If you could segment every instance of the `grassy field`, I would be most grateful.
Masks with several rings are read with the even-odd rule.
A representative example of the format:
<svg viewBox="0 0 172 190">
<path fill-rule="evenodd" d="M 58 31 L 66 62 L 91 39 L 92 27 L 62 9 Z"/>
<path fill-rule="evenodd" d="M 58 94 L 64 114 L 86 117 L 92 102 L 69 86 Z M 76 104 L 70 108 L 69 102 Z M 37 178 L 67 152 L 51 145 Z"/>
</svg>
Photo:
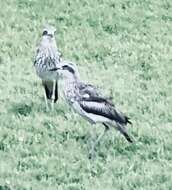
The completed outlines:
<svg viewBox="0 0 172 190">
<path fill-rule="evenodd" d="M 79 0 L 70 1 L 66 0 L 0 0 L 0 8 L 0 123 L 0 190 L 105 190 L 127 190 L 172 190 L 172 4 L 171 0 Z M 57 29 L 56 40 L 59 48 L 65 58 L 77 63 L 83 80 L 89 81 L 102 89 L 106 95 L 112 95 L 114 102 L 119 109 L 128 114 L 133 122 L 133 126 L 129 126 L 128 130 L 135 140 L 135 144 L 128 144 L 122 136 L 115 130 L 111 130 L 97 148 L 95 160 L 88 160 L 88 153 L 91 125 L 69 109 L 62 97 L 56 105 L 54 113 L 46 113 L 41 82 L 35 73 L 33 66 L 36 45 L 40 39 L 42 29 L 45 23 L 53 24 Z M 97 136 L 103 129 L 98 125 L 96 129 Z"/>
</svg>

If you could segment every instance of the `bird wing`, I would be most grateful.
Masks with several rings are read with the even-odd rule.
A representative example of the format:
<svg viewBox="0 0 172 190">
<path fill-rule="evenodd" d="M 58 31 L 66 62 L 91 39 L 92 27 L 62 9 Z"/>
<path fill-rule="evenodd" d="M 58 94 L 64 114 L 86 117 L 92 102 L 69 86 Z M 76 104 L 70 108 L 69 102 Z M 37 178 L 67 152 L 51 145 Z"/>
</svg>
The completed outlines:
<svg viewBox="0 0 172 190">
<path fill-rule="evenodd" d="M 122 113 L 116 110 L 115 106 L 114 106 L 113 102 L 106 98 L 101 96 L 102 95 L 97 94 L 97 90 L 95 93 L 94 88 L 91 88 L 91 90 L 88 88 L 84 88 L 87 90 L 80 90 L 80 99 L 79 101 L 80 105 L 85 112 L 90 113 L 97 115 L 103 116 L 110 119 L 115 121 L 121 124 L 125 124 L 130 123 L 129 118 Z"/>
<path fill-rule="evenodd" d="M 96 87 L 90 84 L 87 84 L 83 82 L 79 82 L 81 83 L 78 83 L 78 86 L 81 94 L 84 95 L 88 94 L 90 96 L 99 96 L 100 93 Z"/>
<path fill-rule="evenodd" d="M 113 102 L 112 102 L 110 97 L 106 97 L 102 95 L 102 94 L 98 89 L 98 88 L 90 84 L 87 84 L 83 82 L 81 82 L 78 84 L 79 92 L 79 93 L 82 98 L 83 99 L 89 101 L 94 101 L 103 102 L 101 101 L 109 102 L 109 104 L 113 105 Z"/>
<path fill-rule="evenodd" d="M 103 102 L 97 101 L 88 101 L 82 100 L 84 101 L 80 101 L 80 105 L 85 112 L 90 113 L 101 116 L 105 117 L 111 120 L 115 120 L 117 122 L 122 123 L 126 123 L 125 121 L 125 117 L 121 114 L 120 114 L 112 107 L 105 102 L 101 101 Z"/>
</svg>

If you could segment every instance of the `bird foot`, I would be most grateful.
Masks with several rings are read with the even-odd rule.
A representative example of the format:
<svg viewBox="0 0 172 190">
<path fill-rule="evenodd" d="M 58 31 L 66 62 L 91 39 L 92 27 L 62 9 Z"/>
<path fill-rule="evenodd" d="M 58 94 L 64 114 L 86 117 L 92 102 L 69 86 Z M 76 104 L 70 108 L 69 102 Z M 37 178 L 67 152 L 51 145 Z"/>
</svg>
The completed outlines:
<svg viewBox="0 0 172 190">
<path fill-rule="evenodd" d="M 49 107 L 46 107 L 45 111 L 48 112 L 49 112 L 50 108 L 49 110 Z"/>
<path fill-rule="evenodd" d="M 96 154 L 94 146 L 92 149 L 91 147 L 91 150 L 89 152 L 89 159 L 94 160 L 96 158 Z"/>
<path fill-rule="evenodd" d="M 88 157 L 90 160 L 94 160 L 96 156 L 95 157 L 95 153 L 92 153 L 90 152 Z"/>
<path fill-rule="evenodd" d="M 46 103 L 45 112 L 49 112 L 50 109 L 48 103 Z"/>
</svg>

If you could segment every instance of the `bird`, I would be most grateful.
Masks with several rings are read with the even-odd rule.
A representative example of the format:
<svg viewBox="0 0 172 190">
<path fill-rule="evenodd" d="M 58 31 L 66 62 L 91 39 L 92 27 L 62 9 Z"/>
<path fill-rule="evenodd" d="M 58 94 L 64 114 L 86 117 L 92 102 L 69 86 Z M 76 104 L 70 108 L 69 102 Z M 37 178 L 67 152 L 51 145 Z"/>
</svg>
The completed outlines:
<svg viewBox="0 0 172 190">
<path fill-rule="evenodd" d="M 109 129 L 112 127 L 118 130 L 125 138 L 129 143 L 133 142 L 132 138 L 129 135 L 125 127 L 128 124 L 132 124 L 129 117 L 124 114 L 118 110 L 116 108 L 114 104 L 111 99 L 104 96 L 102 94 L 97 87 L 88 83 L 81 81 L 77 66 L 73 63 L 69 61 L 64 60 L 54 68 L 49 70 L 52 71 L 57 71 L 60 78 L 63 79 L 63 89 L 65 98 L 69 105 L 78 113 L 84 118 L 92 124 L 100 123 L 104 125 L 104 130 L 102 134 L 98 137 L 92 146 L 90 153 L 92 158 L 96 146 Z"/>
<path fill-rule="evenodd" d="M 54 110 L 54 104 L 58 99 L 58 73 L 56 72 L 50 72 L 49 69 L 56 67 L 60 62 L 62 60 L 62 56 L 60 52 L 57 48 L 55 37 L 56 28 L 55 27 L 50 25 L 46 25 L 43 29 L 41 39 L 36 51 L 36 54 L 34 62 L 34 66 L 37 74 L 42 81 L 42 84 L 44 88 L 44 95 L 46 107 L 46 110 L 49 110 L 48 100 L 52 101 L 51 102 L 51 109 Z"/>
</svg>

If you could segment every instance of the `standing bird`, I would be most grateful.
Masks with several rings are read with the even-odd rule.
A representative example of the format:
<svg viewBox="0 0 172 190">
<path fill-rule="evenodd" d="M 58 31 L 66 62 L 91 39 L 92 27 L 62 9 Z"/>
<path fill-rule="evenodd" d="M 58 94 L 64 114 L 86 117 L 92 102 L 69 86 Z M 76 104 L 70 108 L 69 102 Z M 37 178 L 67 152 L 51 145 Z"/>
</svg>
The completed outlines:
<svg viewBox="0 0 172 190">
<path fill-rule="evenodd" d="M 69 62 L 63 61 L 55 68 L 51 69 L 53 72 L 57 70 L 58 74 L 59 72 L 59 77 L 62 77 L 64 82 L 63 87 L 64 85 L 64 94 L 67 101 L 74 109 L 78 113 L 92 124 L 101 123 L 103 124 L 105 128 L 104 132 L 100 135 L 93 145 L 92 147 L 91 156 L 93 152 L 95 148 L 95 147 L 111 126 L 115 128 L 125 137 L 127 141 L 131 143 L 133 142 L 126 130 L 125 127 L 128 123 L 131 124 L 131 122 L 127 116 L 126 116 L 121 112 L 117 111 L 113 103 L 110 99 L 111 98 L 105 98 L 97 89 L 97 88 L 92 85 L 84 83 L 85 82 L 80 81 L 79 76 L 79 74 L 77 68 L 75 64 Z"/>
<path fill-rule="evenodd" d="M 44 95 L 46 106 L 46 110 L 49 110 L 48 101 L 49 98 L 51 101 L 51 109 L 54 110 L 54 103 L 57 101 L 58 97 L 58 73 L 56 72 L 50 72 L 50 69 L 57 67 L 61 60 L 61 55 L 57 48 L 54 34 L 55 34 L 56 29 L 52 26 L 47 25 L 43 30 L 42 34 L 42 38 L 37 49 L 36 55 L 34 63 L 34 66 L 36 70 L 37 75 L 42 79 L 42 83 L 44 88 Z"/>
</svg>

